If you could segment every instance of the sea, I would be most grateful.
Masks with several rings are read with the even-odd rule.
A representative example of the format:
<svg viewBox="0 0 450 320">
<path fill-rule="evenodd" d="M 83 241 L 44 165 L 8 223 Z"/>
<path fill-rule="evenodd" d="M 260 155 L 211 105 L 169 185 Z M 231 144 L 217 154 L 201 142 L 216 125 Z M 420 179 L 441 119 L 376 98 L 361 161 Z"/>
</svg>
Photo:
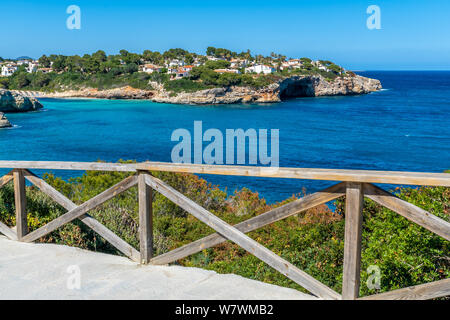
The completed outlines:
<svg viewBox="0 0 450 320">
<path fill-rule="evenodd" d="M 381 80 L 383 90 L 365 95 L 309 98 L 299 98 L 272 104 L 249 105 L 245 104 L 200 106 L 164 104 L 147 101 L 125 100 L 63 99 L 41 99 L 44 109 L 36 112 L 6 115 L 14 127 L 0 130 L 0 160 L 95 161 L 99 160 L 114 162 L 119 160 L 154 161 L 172 162 L 172 150 L 178 142 L 170 140 L 175 129 L 185 129 L 194 135 L 194 121 L 202 121 L 203 132 L 211 128 L 219 129 L 225 135 L 227 129 L 256 129 L 279 130 L 279 165 L 284 167 L 388 170 L 397 171 L 442 172 L 450 168 L 450 71 L 364 71 L 357 74 Z M 206 180 L 230 193 L 245 187 L 258 193 L 271 204 L 303 192 L 313 193 L 334 183 L 326 181 L 203 175 Z M 83 173 L 73 171 L 51 171 L 65 180 Z"/>
</svg>

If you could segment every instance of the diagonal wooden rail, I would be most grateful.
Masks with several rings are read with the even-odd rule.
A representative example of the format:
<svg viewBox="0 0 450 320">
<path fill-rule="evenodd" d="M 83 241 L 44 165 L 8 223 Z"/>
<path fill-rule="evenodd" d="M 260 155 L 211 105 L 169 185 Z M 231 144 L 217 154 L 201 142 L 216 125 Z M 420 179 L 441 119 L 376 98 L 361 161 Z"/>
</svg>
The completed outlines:
<svg viewBox="0 0 450 320">
<path fill-rule="evenodd" d="M 372 184 L 377 183 L 442 186 L 450 187 L 450 174 L 438 173 L 391 172 L 383 171 L 316 169 L 288 168 L 274 168 L 231 166 L 203 165 L 150 162 L 131 164 L 64 162 L 15 161 L 0 161 L 0 168 L 12 168 L 11 172 L 0 178 L 0 187 L 14 181 L 17 226 L 15 230 L 0 222 L 0 232 L 12 240 L 31 242 L 40 238 L 75 219 L 79 219 L 129 258 L 142 263 L 159 264 L 168 264 L 229 240 L 237 244 L 318 297 L 326 299 L 358 299 L 360 286 L 361 236 L 363 200 L 366 197 L 391 210 L 445 239 L 450 241 L 450 223 Z M 341 295 L 247 236 L 247 233 L 343 196 L 346 196 L 343 289 Z M 187 172 L 191 173 L 303 179 L 315 179 L 333 181 L 343 181 L 324 190 L 304 197 L 232 226 L 216 216 L 162 181 L 152 176 L 151 171 Z M 218 232 L 153 258 L 152 190 L 161 194 Z M 74 203 L 43 180 L 32 173 L 28 169 L 82 170 L 131 172 L 136 173 L 79 206 Z M 88 214 L 88 212 L 132 187 L 138 184 L 140 251 L 138 251 Z M 68 211 L 39 229 L 29 233 L 27 227 L 25 179 L 33 184 Z M 431 299 L 450 295 L 450 278 L 429 283 L 365 297 L 360 299 Z"/>
</svg>

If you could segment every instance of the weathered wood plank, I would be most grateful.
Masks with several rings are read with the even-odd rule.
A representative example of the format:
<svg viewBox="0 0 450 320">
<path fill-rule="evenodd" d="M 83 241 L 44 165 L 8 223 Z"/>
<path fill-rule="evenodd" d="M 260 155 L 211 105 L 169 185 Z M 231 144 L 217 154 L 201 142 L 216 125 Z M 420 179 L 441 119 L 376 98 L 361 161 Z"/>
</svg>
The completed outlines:
<svg viewBox="0 0 450 320">
<path fill-rule="evenodd" d="M 148 170 L 174 172 L 182 172 L 202 174 L 234 175 L 241 176 L 266 177 L 305 179 L 375 183 L 440 186 L 450 186 L 450 173 L 432 173 L 366 170 L 328 169 L 304 168 L 280 168 L 248 166 L 209 165 L 197 164 L 184 164 L 153 162 L 147 162 L 136 164 L 104 163 L 96 162 L 71 162 L 49 161 L 0 161 L 0 168 L 37 169 L 72 170 L 118 171 L 125 171 L 134 172 L 137 170 L 150 171 Z"/>
<path fill-rule="evenodd" d="M 330 201 L 337 199 L 345 194 L 345 183 L 340 183 L 322 191 L 309 195 L 284 205 L 237 224 L 233 226 L 241 232 L 247 233 L 288 217 L 294 215 Z M 167 264 L 181 259 L 205 249 L 220 244 L 228 239 L 217 233 L 215 233 L 171 251 L 150 259 L 152 264 Z"/>
<path fill-rule="evenodd" d="M 242 166 L 191 164 L 185 164 L 154 162 L 145 162 L 137 164 L 136 168 L 139 170 L 146 170 L 176 172 L 182 172 L 202 174 L 233 175 L 240 176 L 267 177 L 320 180 L 379 183 L 417 185 L 442 186 L 450 186 L 450 173 L 431 173 L 409 172 L 363 170 L 329 169 L 301 168 L 282 168 Z"/>
<path fill-rule="evenodd" d="M 144 173 L 140 173 L 138 179 L 138 187 L 139 209 L 139 222 L 140 244 L 141 264 L 147 264 L 153 256 L 153 231 L 152 208 L 152 190 L 150 186 L 146 184 L 145 178 L 148 174 Z"/>
<path fill-rule="evenodd" d="M 450 223 L 418 207 L 404 200 L 400 199 L 394 195 L 378 187 L 370 184 L 364 184 L 364 190 L 365 196 L 385 207 L 399 214 L 407 219 L 444 238 L 445 239 L 450 241 Z"/>
<path fill-rule="evenodd" d="M 8 183 L 12 180 L 13 180 L 13 176 L 12 172 L 11 172 L 6 175 L 2 176 L 0 179 L 0 188 L 7 184 Z"/>
<path fill-rule="evenodd" d="M 348 182 L 347 185 L 346 198 L 345 221 L 344 257 L 343 276 L 343 280 L 342 299 L 349 300 L 355 299 L 359 296 L 360 280 L 361 243 L 362 223 L 363 218 L 362 213 L 364 200 L 363 197 L 363 189 L 362 184 L 358 183 Z"/>
<path fill-rule="evenodd" d="M 19 241 L 23 241 L 24 236 L 28 233 L 27 219 L 26 204 L 26 189 L 24 176 L 22 170 L 16 170 L 13 172 L 14 180 L 14 194 L 15 198 L 16 220 L 16 229 L 17 237 Z"/>
<path fill-rule="evenodd" d="M 425 284 L 395 290 L 388 292 L 372 295 L 360 298 L 359 300 L 422 300 L 433 299 L 450 295 L 450 278 L 441 280 Z"/>
<path fill-rule="evenodd" d="M 125 179 L 114 186 L 103 192 L 79 206 L 59 217 L 53 220 L 47 224 L 40 228 L 30 233 L 22 239 L 27 242 L 32 242 L 64 225 L 64 224 L 68 223 L 100 205 L 132 187 L 137 183 L 137 176 L 130 176 Z"/>
<path fill-rule="evenodd" d="M 88 214 L 85 214 L 79 217 L 80 220 L 101 236 L 113 246 L 125 255 L 134 261 L 139 262 L 140 260 L 140 253 L 130 245 L 98 221 Z M 74 203 L 46 182 L 27 170 L 24 170 L 25 178 L 38 187 L 43 192 L 46 194 L 56 202 L 69 211 L 79 207 Z"/>
<path fill-rule="evenodd" d="M 0 222 L 0 233 L 4 234 L 7 237 L 12 240 L 18 240 L 17 235 L 13 230 L 6 225 L 4 223 Z"/>
<path fill-rule="evenodd" d="M 42 169 L 65 170 L 75 170 L 98 171 L 113 171 L 136 172 L 136 164 L 109 163 L 95 162 L 74 162 L 52 161 L 0 161 L 0 168 L 25 169 Z"/>
<path fill-rule="evenodd" d="M 154 189 L 182 208 L 190 213 L 225 237 L 234 242 L 253 255 L 265 262 L 272 267 L 300 285 L 312 293 L 320 297 L 327 299 L 341 299 L 340 295 L 298 268 L 247 236 L 237 229 L 217 217 L 191 200 L 160 180 L 149 175 L 145 176 L 145 182 Z"/>
</svg>

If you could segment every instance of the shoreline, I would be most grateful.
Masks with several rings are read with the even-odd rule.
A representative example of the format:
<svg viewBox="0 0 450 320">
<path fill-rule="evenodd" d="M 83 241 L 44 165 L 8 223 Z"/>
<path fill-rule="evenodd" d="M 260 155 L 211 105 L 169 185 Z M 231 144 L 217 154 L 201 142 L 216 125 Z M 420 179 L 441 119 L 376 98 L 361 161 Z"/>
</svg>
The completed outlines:
<svg viewBox="0 0 450 320">
<path fill-rule="evenodd" d="M 200 105 L 241 104 L 255 104 L 278 103 L 293 98 L 331 96 L 349 96 L 366 94 L 382 90 L 382 86 L 379 80 L 356 75 L 352 77 L 345 77 L 329 82 L 321 76 L 294 76 L 288 77 L 261 88 L 254 88 L 246 86 L 233 86 L 213 88 L 190 92 L 183 91 L 176 93 L 166 90 L 161 86 L 154 84 L 157 89 L 151 90 L 136 89 L 130 86 L 101 90 L 94 88 L 88 88 L 76 90 L 69 90 L 50 93 L 46 92 L 30 91 L 29 95 L 39 98 L 72 99 L 94 99 L 117 100 L 144 100 L 158 103 Z M 27 94 L 26 90 L 21 93 Z"/>
</svg>

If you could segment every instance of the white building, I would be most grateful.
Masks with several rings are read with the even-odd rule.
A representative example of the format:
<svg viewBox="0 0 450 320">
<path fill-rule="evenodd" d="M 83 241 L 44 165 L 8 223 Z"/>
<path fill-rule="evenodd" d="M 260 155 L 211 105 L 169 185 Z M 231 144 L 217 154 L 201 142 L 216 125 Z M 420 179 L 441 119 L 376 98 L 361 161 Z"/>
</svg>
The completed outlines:
<svg viewBox="0 0 450 320">
<path fill-rule="evenodd" d="M 2 66 L 1 72 L 1 76 L 5 76 L 6 77 L 10 76 L 15 72 L 17 71 L 18 67 L 14 65 L 9 64 L 7 65 Z"/>
<path fill-rule="evenodd" d="M 178 69 L 176 73 L 175 72 L 176 76 L 175 78 L 178 79 L 183 78 L 189 76 L 190 72 L 183 69 L 184 68 L 179 68 L 181 69 Z"/>
<path fill-rule="evenodd" d="M 185 65 L 184 61 L 176 59 L 172 60 L 171 60 L 167 66 L 170 67 L 178 67 L 183 66 Z"/>
<path fill-rule="evenodd" d="M 272 67 L 267 65 L 263 65 L 259 64 L 261 65 L 256 65 L 246 68 L 245 67 L 245 72 L 248 73 L 254 73 L 261 74 L 259 73 L 268 74 L 275 72 L 275 68 Z"/>
<path fill-rule="evenodd" d="M 29 62 L 26 68 L 27 72 L 30 73 L 36 72 L 38 67 L 38 63 L 34 62 Z"/>
<path fill-rule="evenodd" d="M 313 61 L 313 63 L 312 64 L 318 68 L 320 70 L 329 72 L 330 70 L 319 61 Z"/>
<path fill-rule="evenodd" d="M 231 63 L 230 66 L 232 68 L 239 68 L 246 67 L 249 63 L 249 61 L 245 59 L 240 59 L 234 58 L 229 62 Z"/>
<path fill-rule="evenodd" d="M 162 68 L 158 66 L 151 64 L 146 64 L 142 66 L 142 71 L 147 73 L 160 72 Z"/>
</svg>

